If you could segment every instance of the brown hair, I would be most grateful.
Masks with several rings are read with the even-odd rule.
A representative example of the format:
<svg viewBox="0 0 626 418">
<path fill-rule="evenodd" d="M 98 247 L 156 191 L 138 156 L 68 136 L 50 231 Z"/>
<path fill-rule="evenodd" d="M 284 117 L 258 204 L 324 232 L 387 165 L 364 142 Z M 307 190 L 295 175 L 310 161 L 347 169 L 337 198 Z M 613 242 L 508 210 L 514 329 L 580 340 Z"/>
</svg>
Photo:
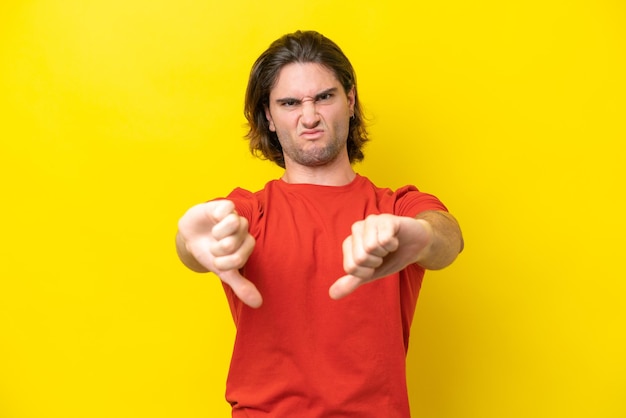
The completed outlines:
<svg viewBox="0 0 626 418">
<path fill-rule="evenodd" d="M 335 75 L 344 88 L 346 95 L 354 86 L 355 94 L 354 117 L 350 119 L 347 147 L 350 163 L 361 161 L 364 157 L 362 150 L 363 146 L 368 139 L 359 99 L 356 93 L 356 75 L 350 62 L 343 52 L 334 42 L 315 31 L 298 31 L 283 36 L 272 43 L 266 51 L 261 54 L 252 67 L 246 92 L 244 113 L 249 125 L 249 130 L 246 136 L 249 140 L 250 151 L 255 155 L 274 162 L 281 167 L 285 167 L 282 148 L 275 132 L 270 131 L 264 108 L 269 105 L 269 95 L 278 78 L 279 73 L 284 66 L 291 63 L 318 63 L 330 69 Z"/>
</svg>

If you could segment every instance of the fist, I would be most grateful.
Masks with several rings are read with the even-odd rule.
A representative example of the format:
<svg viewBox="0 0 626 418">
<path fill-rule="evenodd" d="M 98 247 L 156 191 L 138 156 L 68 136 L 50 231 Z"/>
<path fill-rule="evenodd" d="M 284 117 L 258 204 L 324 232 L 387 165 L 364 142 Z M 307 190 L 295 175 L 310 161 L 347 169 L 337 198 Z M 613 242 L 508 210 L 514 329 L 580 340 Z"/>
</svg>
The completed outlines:
<svg viewBox="0 0 626 418">
<path fill-rule="evenodd" d="M 203 268 L 216 274 L 220 279 L 231 287 L 234 292 L 243 302 L 252 307 L 259 307 L 262 303 L 262 298 L 256 287 L 239 273 L 239 269 L 244 266 L 253 250 L 255 245 L 255 241 L 248 231 L 248 223 L 247 219 L 237 214 L 233 203 L 227 200 L 219 200 L 197 205 L 188 210 L 179 221 L 179 234 L 184 244 L 184 250 Z"/>
<path fill-rule="evenodd" d="M 417 260 L 419 254 L 429 243 L 432 239 L 432 229 L 427 222 L 408 217 L 404 217 L 388 214 L 370 215 L 364 220 L 354 223 L 351 230 L 351 235 L 345 239 L 342 246 L 343 256 L 343 267 L 346 275 L 338 279 L 329 290 L 331 298 L 338 299 L 350 294 L 360 286 L 398 271 Z"/>
</svg>

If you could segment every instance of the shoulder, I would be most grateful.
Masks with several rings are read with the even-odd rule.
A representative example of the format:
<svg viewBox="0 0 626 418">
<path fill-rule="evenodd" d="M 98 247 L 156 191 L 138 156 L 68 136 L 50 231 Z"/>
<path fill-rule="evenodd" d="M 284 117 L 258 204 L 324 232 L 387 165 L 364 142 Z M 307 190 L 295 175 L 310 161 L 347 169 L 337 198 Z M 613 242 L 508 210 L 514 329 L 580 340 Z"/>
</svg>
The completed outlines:
<svg viewBox="0 0 626 418">
<path fill-rule="evenodd" d="M 420 191 L 415 185 L 408 184 L 394 190 L 390 188 L 378 187 L 370 180 L 363 176 L 363 187 L 368 187 L 375 191 L 378 201 L 392 206 L 392 212 L 397 215 L 404 216 L 409 216 L 413 217 L 424 211 L 431 210 L 437 210 L 448 211 L 445 206 L 435 195 Z"/>
<path fill-rule="evenodd" d="M 256 191 L 252 191 L 242 188 L 236 188 L 229 193 L 226 198 L 234 203 L 237 211 L 240 215 L 245 217 L 252 222 L 262 216 L 267 198 L 267 196 L 275 186 L 276 180 L 272 180 L 265 184 L 263 189 Z"/>
<path fill-rule="evenodd" d="M 404 216 L 409 216 L 413 217 L 422 212 L 434 210 L 441 211 L 447 211 L 446 206 L 435 195 L 419 191 L 415 186 L 404 186 L 396 191 L 396 206 L 399 212 L 403 212 Z"/>
</svg>

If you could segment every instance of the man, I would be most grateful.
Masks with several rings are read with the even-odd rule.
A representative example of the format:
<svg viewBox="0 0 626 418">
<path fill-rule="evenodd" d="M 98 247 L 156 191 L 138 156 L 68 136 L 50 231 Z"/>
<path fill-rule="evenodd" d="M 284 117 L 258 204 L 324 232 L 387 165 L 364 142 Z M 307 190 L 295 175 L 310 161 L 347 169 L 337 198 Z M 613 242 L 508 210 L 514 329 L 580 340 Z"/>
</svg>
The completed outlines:
<svg viewBox="0 0 626 418">
<path fill-rule="evenodd" d="M 420 192 L 411 185 L 395 191 L 379 188 L 353 170 L 352 163 L 363 159 L 362 146 L 368 140 L 360 109 L 353 67 L 337 45 L 317 32 L 297 32 L 278 39 L 258 58 L 252 69 L 246 95 L 245 113 L 250 127 L 250 149 L 284 168 L 284 175 L 256 193 L 237 188 L 225 199 L 215 200 L 192 207 L 180 220 L 176 251 L 185 265 L 196 272 L 213 272 L 222 280 L 237 330 L 226 393 L 234 417 L 274 417 L 305 418 L 322 417 L 393 418 L 410 416 L 406 386 L 405 361 L 410 326 L 425 269 L 439 269 L 448 266 L 462 250 L 463 242 L 458 224 L 436 197 Z"/>
</svg>

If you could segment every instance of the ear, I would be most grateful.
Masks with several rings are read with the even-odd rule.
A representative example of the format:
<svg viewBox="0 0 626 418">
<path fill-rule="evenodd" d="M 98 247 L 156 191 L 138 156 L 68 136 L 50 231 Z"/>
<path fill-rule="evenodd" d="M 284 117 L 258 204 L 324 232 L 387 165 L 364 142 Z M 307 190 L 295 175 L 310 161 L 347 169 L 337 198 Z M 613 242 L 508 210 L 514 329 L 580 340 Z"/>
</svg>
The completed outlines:
<svg viewBox="0 0 626 418">
<path fill-rule="evenodd" d="M 354 117 L 354 108 L 356 101 L 356 91 L 354 85 L 347 94 L 348 103 L 350 111 L 350 115 Z"/>
<path fill-rule="evenodd" d="M 265 106 L 265 114 L 266 118 L 269 123 L 269 127 L 270 131 L 275 132 L 276 132 L 276 129 L 268 106 Z"/>
</svg>

